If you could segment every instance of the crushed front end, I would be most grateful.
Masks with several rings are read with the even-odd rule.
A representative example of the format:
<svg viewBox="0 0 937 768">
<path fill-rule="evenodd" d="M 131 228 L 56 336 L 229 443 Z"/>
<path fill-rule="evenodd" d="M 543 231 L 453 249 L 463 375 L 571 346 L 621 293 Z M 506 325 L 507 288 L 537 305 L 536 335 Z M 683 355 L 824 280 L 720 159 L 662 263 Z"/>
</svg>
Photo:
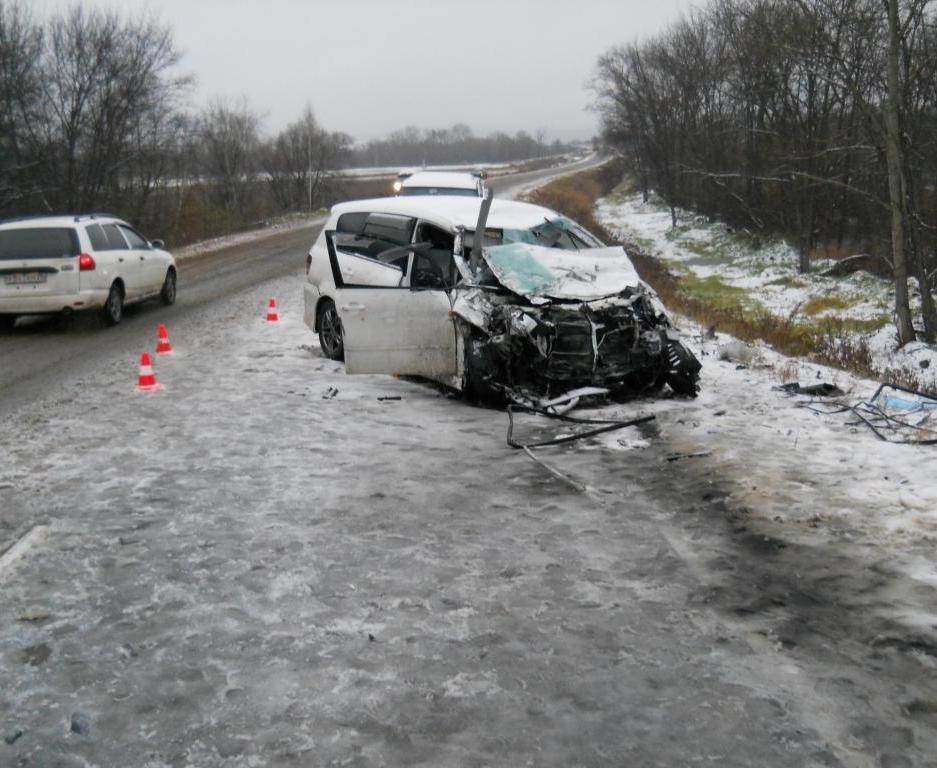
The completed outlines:
<svg viewBox="0 0 937 768">
<path fill-rule="evenodd" d="M 692 397 L 698 393 L 700 364 L 682 344 L 664 314 L 656 312 L 644 287 L 637 286 L 616 297 L 584 302 L 557 301 L 538 305 L 517 302 L 520 297 L 491 303 L 488 325 L 484 333 L 473 327 L 469 334 L 466 363 L 469 377 L 477 390 L 484 388 L 494 393 L 499 391 L 510 399 L 514 393 L 525 399 L 545 399 L 582 387 L 598 387 L 608 390 L 612 397 L 631 397 L 669 385 L 676 394 Z"/>
</svg>

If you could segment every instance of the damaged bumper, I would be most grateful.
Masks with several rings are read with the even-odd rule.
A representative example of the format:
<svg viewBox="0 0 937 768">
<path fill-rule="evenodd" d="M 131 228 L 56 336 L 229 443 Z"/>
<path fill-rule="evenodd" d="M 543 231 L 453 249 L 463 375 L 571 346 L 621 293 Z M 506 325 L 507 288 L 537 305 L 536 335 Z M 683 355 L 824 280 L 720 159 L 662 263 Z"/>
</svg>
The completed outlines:
<svg viewBox="0 0 937 768">
<path fill-rule="evenodd" d="M 686 348 L 665 317 L 655 311 L 647 293 L 640 287 L 618 297 L 587 302 L 554 302 L 537 305 L 508 302 L 492 304 L 487 313 L 479 310 L 476 302 L 467 302 L 476 310 L 463 316 L 467 324 L 466 377 L 478 394 L 485 394 L 483 389 L 508 395 L 508 399 L 550 399 L 568 391 L 586 387 L 600 388 L 617 397 L 626 397 L 657 390 L 666 384 L 677 394 L 692 397 L 698 393 L 700 364 Z"/>
</svg>

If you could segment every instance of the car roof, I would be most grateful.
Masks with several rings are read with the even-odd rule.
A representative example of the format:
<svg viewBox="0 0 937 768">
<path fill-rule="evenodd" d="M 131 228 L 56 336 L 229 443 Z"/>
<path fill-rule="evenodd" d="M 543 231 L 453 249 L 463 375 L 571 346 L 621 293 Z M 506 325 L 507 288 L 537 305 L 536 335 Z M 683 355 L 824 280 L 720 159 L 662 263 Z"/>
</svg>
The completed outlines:
<svg viewBox="0 0 937 768">
<path fill-rule="evenodd" d="M 451 229 L 460 226 L 474 231 L 482 201 L 481 197 L 437 196 L 402 196 L 353 201 L 335 205 L 331 210 L 333 218 L 349 212 L 369 212 L 394 214 L 426 219 L 438 224 L 446 225 Z M 556 212 L 535 204 L 496 198 L 492 202 L 486 226 L 496 228 L 525 229 L 561 215 Z"/>
<path fill-rule="evenodd" d="M 73 227 L 78 223 L 102 222 L 107 223 L 117 222 L 126 223 L 112 214 L 84 214 L 82 215 L 42 215 L 23 217 L 4 220 L 0 220 L 0 228 L 11 229 L 42 227 Z"/>
<path fill-rule="evenodd" d="M 423 171 L 412 173 L 402 182 L 401 187 L 437 187 L 460 188 L 476 190 L 480 179 L 470 173 L 463 172 Z"/>
</svg>

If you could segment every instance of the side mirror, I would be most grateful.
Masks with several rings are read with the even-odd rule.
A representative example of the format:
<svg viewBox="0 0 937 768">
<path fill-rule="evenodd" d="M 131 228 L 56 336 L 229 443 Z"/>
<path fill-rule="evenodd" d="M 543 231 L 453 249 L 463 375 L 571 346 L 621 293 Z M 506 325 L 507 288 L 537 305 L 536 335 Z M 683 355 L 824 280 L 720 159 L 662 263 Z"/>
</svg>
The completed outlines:
<svg viewBox="0 0 937 768">
<path fill-rule="evenodd" d="M 157 239 L 150 242 L 151 247 L 161 249 L 165 248 L 165 242 L 161 239 Z"/>
</svg>

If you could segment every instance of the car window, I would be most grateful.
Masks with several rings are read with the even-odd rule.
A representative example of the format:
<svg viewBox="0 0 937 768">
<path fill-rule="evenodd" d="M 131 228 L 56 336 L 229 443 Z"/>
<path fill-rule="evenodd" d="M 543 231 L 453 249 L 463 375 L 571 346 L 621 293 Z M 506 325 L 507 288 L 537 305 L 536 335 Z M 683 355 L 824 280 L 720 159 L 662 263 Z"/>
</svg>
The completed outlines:
<svg viewBox="0 0 937 768">
<path fill-rule="evenodd" d="M 339 217 L 336 227 L 336 231 L 341 232 L 359 234 L 363 233 L 368 216 L 368 212 L 350 212 Z"/>
<path fill-rule="evenodd" d="M 405 246 L 409 245 L 416 220 L 405 216 L 368 212 L 345 213 L 339 218 L 333 238 L 334 247 L 339 251 L 365 257 L 399 269 L 402 274 L 407 265 L 409 251 Z M 384 285 L 383 278 L 377 283 Z"/>
<path fill-rule="evenodd" d="M 77 256 L 80 251 L 77 233 L 73 228 L 62 227 L 56 228 L 24 228 L 0 230 L 0 260 L 43 259 Z"/>
<path fill-rule="evenodd" d="M 121 234 L 116 224 L 106 224 L 101 226 L 107 239 L 107 248 L 102 250 L 128 250 L 129 246 Z"/>
<path fill-rule="evenodd" d="M 411 249 L 410 244 L 396 245 L 385 240 L 359 235 L 334 231 L 324 232 L 334 281 L 337 288 L 348 287 L 379 287 L 383 288 L 400 287 Z"/>
<path fill-rule="evenodd" d="M 446 289 L 455 285 L 459 278 L 459 274 L 453 258 L 454 235 L 430 223 L 420 223 L 414 242 L 430 244 L 427 250 L 416 253 L 412 264 L 409 285 L 413 287 L 438 288 Z"/>
<path fill-rule="evenodd" d="M 563 217 L 552 219 L 546 219 L 541 223 L 527 229 L 504 229 L 503 234 L 503 240 L 505 244 L 514 242 L 557 248 L 565 250 L 577 250 L 593 247 L 602 247 L 602 243 L 572 221 Z"/>
<path fill-rule="evenodd" d="M 400 196 L 419 196 L 434 195 L 479 197 L 478 193 L 475 189 L 471 189 L 448 187 L 402 187 L 400 191 Z"/>
<path fill-rule="evenodd" d="M 93 250 L 109 250 L 109 245 L 106 236 L 100 224 L 91 224 L 86 227 L 86 231 L 89 237 Z"/>
<path fill-rule="evenodd" d="M 148 241 L 130 227 L 125 225 L 118 225 L 121 232 L 122 232 L 129 243 L 131 248 L 136 249 L 148 249 L 149 245 Z"/>
<path fill-rule="evenodd" d="M 336 232 L 334 238 L 335 246 L 339 251 L 369 258 L 387 264 L 391 264 L 403 270 L 407 261 L 408 253 L 404 246 L 382 238 L 359 234 Z"/>
<path fill-rule="evenodd" d="M 410 243 L 415 222 L 413 218 L 399 215 L 378 213 L 369 213 L 364 226 L 362 234 L 381 239 L 399 245 Z"/>
</svg>

